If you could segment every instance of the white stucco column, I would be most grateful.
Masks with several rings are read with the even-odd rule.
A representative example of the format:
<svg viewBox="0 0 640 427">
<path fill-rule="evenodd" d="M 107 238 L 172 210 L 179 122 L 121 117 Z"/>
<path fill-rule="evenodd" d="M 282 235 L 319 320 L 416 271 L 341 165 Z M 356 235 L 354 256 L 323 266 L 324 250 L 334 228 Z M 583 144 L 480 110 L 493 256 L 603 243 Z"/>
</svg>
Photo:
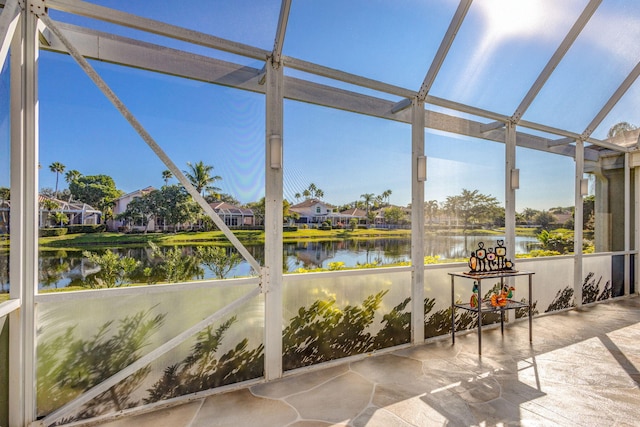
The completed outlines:
<svg viewBox="0 0 640 427">
<path fill-rule="evenodd" d="M 624 295 L 630 295 L 630 282 L 631 278 L 630 271 L 630 253 L 631 247 L 630 243 L 633 230 L 631 228 L 631 180 L 630 157 L 630 153 L 625 153 L 624 156 L 624 219 L 624 249 L 625 253 L 624 258 Z"/>
</svg>

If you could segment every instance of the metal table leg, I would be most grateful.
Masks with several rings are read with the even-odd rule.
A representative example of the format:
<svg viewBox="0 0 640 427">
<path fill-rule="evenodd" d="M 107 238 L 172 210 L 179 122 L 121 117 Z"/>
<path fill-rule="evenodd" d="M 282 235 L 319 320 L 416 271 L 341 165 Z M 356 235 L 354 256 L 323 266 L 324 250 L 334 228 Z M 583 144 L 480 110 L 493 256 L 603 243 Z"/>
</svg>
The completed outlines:
<svg viewBox="0 0 640 427">
<path fill-rule="evenodd" d="M 505 310 L 503 309 L 500 310 L 501 322 L 501 335 L 504 335 L 504 314 Z M 504 287 L 504 279 L 502 276 L 500 279 L 500 292 L 502 292 L 502 290 Z"/>
<path fill-rule="evenodd" d="M 452 344 L 455 344 L 455 311 L 454 290 L 454 276 L 451 276 L 451 317 L 452 339 Z"/>
<path fill-rule="evenodd" d="M 529 296 L 528 303 L 529 328 L 529 336 L 530 344 L 532 341 L 532 274 L 529 274 L 528 277 Z"/>
<path fill-rule="evenodd" d="M 478 354 L 481 355 L 482 335 L 482 299 L 483 297 L 481 285 L 481 279 L 478 279 L 478 301 L 479 299 L 478 306 Z"/>
</svg>

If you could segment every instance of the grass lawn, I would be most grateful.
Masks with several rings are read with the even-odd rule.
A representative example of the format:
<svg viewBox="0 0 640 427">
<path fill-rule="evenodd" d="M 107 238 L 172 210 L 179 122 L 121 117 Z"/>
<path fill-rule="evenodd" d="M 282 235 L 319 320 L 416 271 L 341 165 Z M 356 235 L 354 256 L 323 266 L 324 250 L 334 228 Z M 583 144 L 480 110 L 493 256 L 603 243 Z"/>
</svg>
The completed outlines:
<svg viewBox="0 0 640 427">
<path fill-rule="evenodd" d="M 83 249 L 126 246 L 137 247 L 147 246 L 149 242 L 153 242 L 160 246 L 201 245 L 229 245 L 229 242 L 221 231 L 210 231 L 208 232 L 150 233 L 144 234 L 128 234 L 112 232 L 77 234 L 39 238 L 40 249 Z M 317 229 L 300 229 L 296 231 L 283 231 L 283 238 L 284 242 L 356 239 L 399 238 L 410 238 L 411 230 L 361 229 L 351 230 L 345 229 L 321 230 Z M 234 235 L 242 242 L 252 244 L 264 243 L 264 232 L 260 230 L 235 230 Z M 494 230 L 468 230 L 467 235 L 499 235 L 504 234 L 503 228 Z M 516 228 L 516 234 L 522 236 L 534 236 L 537 230 L 529 228 Z M 461 235 L 462 230 L 439 230 L 436 234 Z M 0 242 L 0 250 L 9 250 L 9 240 L 5 239 Z"/>
<path fill-rule="evenodd" d="M 40 248 L 63 249 L 111 247 L 128 246 L 146 246 L 150 241 L 162 246 L 173 246 L 197 244 L 201 245 L 210 244 L 221 245 L 230 244 L 222 232 L 218 231 L 210 231 L 208 232 L 152 233 L 142 234 L 129 234 L 108 232 L 100 233 L 75 234 L 51 237 L 43 237 L 39 239 Z M 283 232 L 283 240 L 290 242 L 296 241 L 358 239 L 393 238 L 406 238 L 410 236 L 410 230 L 380 230 L 376 229 L 362 230 L 343 230 L 337 229 L 333 230 L 301 229 L 300 230 Z M 264 243 L 264 232 L 260 230 L 237 230 L 233 233 L 241 242 L 252 243 Z"/>
</svg>

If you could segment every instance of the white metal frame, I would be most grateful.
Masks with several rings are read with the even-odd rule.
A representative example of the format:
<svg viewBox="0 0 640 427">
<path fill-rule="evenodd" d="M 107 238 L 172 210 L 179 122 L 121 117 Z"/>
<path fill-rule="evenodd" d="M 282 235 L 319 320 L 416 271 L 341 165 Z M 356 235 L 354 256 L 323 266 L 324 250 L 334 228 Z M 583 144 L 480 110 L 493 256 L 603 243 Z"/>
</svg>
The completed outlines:
<svg viewBox="0 0 640 427">
<path fill-rule="evenodd" d="M 282 234 L 283 168 L 272 167 L 269 141 L 276 137 L 285 147 L 283 131 L 283 100 L 287 98 L 412 124 L 412 207 L 412 343 L 424 341 L 423 321 L 424 271 L 423 227 L 424 183 L 417 179 L 417 158 L 424 155 L 424 129 L 429 128 L 505 143 L 505 198 L 507 248 L 515 237 L 515 191 L 510 185 L 509 173 L 516 165 L 516 146 L 546 151 L 575 158 L 575 225 L 574 288 L 577 303 L 581 301 L 583 210 L 579 187 L 585 161 L 596 161 L 600 154 L 584 143 L 625 154 L 625 229 L 630 233 L 630 149 L 592 138 L 591 134 L 640 75 L 640 62 L 629 74 L 582 134 L 521 120 L 526 111 L 602 1 L 590 1 L 511 117 L 428 95 L 433 83 L 473 0 L 461 0 L 437 53 L 419 90 L 407 89 L 286 56 L 282 54 L 291 0 L 283 0 L 272 52 L 78 0 L 47 0 L 46 7 L 93 18 L 266 62 L 264 68 L 257 70 L 208 57 L 178 51 L 142 42 L 52 21 L 47 14 L 43 0 L 7 0 L 0 18 L 0 63 L 4 62 L 11 42 L 11 183 L 12 203 L 11 228 L 11 300 L 0 307 L 0 315 L 10 315 L 10 426 L 21 426 L 35 422 L 35 318 L 37 301 L 84 297 L 70 294 L 63 296 L 36 296 L 37 270 L 38 119 L 37 94 L 38 19 L 45 23 L 42 48 L 70 54 L 100 88 L 260 275 L 259 279 L 245 279 L 261 286 L 193 328 L 204 326 L 261 291 L 265 293 L 265 379 L 282 377 Z M 91 67 L 85 58 L 94 58 L 266 94 L 265 179 L 266 220 L 265 267 L 259 265 L 206 203 L 171 160 Z M 398 102 L 285 76 L 284 67 L 295 69 L 385 93 L 404 99 Z M 132 366 L 38 423 L 47 426 L 137 367 Z M 630 234 L 625 237 L 625 294 L 628 290 L 629 253 L 636 253 L 640 237 L 638 212 L 636 208 L 634 239 L 636 250 L 630 250 Z M 425 104 L 478 116 L 478 122 L 426 109 Z M 516 130 L 516 126 L 558 135 L 558 140 L 547 139 Z M 636 173 L 634 203 L 638 206 L 640 174 Z M 165 345 L 169 348 L 191 331 L 193 327 Z M 136 290 L 121 290 L 125 293 L 145 292 Z"/>
</svg>

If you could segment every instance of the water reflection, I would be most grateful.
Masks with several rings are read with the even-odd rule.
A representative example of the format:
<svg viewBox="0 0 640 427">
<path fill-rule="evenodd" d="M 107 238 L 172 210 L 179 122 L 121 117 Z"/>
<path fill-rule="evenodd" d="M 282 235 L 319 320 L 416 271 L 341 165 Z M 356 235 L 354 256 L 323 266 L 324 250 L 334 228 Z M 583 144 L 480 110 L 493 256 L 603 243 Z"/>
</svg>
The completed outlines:
<svg viewBox="0 0 640 427">
<path fill-rule="evenodd" d="M 411 260 L 411 240 L 406 238 L 401 239 L 349 240 L 287 243 L 283 244 L 284 256 L 284 272 L 294 272 L 300 269 L 309 270 L 320 268 L 329 269 L 331 263 L 342 262 L 344 267 L 397 265 Z M 52 289 L 70 286 L 83 286 L 88 277 L 98 272 L 98 268 L 82 256 L 81 251 L 41 251 L 39 259 L 39 289 Z M 442 259 L 465 259 L 478 245 L 481 240 L 488 246 L 495 246 L 497 240 L 504 237 L 470 236 L 429 236 L 425 241 L 425 256 L 438 256 Z M 138 283 L 152 283 L 159 278 L 150 278 L 142 273 L 143 267 L 153 267 L 158 261 L 153 255 L 150 247 L 132 248 L 111 249 L 117 254 L 134 258 L 141 262 L 140 272 L 132 277 L 132 281 Z M 9 287 L 8 266 L 8 254 L 0 254 L 0 282 L 3 292 L 8 292 Z M 225 278 L 256 276 L 248 263 L 243 261 L 229 272 Z M 528 253 L 538 241 L 533 237 L 516 237 L 516 253 Z M 264 245 L 251 245 L 246 248 L 259 263 L 264 263 Z M 185 257 L 194 256 L 195 247 L 184 246 L 179 248 Z M 209 269 L 203 268 L 204 275 L 193 276 L 193 280 L 214 278 Z"/>
</svg>

